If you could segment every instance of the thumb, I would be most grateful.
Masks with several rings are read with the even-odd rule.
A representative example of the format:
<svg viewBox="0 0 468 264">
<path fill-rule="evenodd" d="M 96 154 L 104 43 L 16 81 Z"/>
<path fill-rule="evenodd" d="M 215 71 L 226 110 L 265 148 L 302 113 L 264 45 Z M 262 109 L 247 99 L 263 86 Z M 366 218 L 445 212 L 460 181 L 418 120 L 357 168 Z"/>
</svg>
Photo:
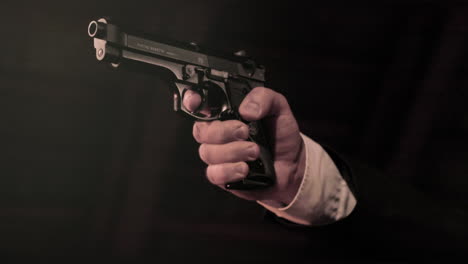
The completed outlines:
<svg viewBox="0 0 468 264">
<path fill-rule="evenodd" d="M 239 108 L 239 112 L 243 119 L 249 121 L 253 121 L 261 119 L 265 117 L 272 116 L 276 116 L 292 114 L 288 103 L 286 99 L 283 95 L 272 90 L 267 88 L 261 87 L 257 87 L 252 90 L 244 99 Z"/>
</svg>

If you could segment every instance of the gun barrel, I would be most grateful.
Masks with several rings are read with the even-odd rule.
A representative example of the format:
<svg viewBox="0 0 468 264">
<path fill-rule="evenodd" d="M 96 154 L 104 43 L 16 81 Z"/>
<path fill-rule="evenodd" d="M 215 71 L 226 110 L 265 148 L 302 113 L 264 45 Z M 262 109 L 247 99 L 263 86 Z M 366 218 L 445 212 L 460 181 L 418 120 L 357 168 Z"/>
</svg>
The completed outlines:
<svg viewBox="0 0 468 264">
<path fill-rule="evenodd" d="M 96 34 L 98 30 L 98 25 L 96 21 L 91 21 L 88 26 L 88 34 L 90 37 L 94 37 Z"/>
<path fill-rule="evenodd" d="M 106 23 L 98 22 L 100 21 L 94 21 L 94 20 L 90 22 L 88 26 L 88 35 L 91 37 L 95 37 L 101 39 L 105 37 L 106 33 Z"/>
<path fill-rule="evenodd" d="M 91 21 L 88 26 L 88 35 L 95 39 L 95 44 L 97 59 L 115 63 L 119 62 L 122 58 L 132 60 L 136 60 L 145 62 L 165 60 L 172 63 L 177 63 L 181 65 L 197 65 L 206 68 L 213 69 L 215 73 L 226 72 L 233 76 L 237 76 L 250 79 L 259 82 L 265 82 L 265 69 L 250 59 L 232 55 L 226 56 L 219 53 L 203 49 L 197 46 L 187 44 L 173 41 L 163 40 L 159 38 L 155 38 L 139 37 L 121 30 L 121 28 L 102 18 L 100 19 Z M 144 61 L 141 56 L 145 57 Z"/>
</svg>

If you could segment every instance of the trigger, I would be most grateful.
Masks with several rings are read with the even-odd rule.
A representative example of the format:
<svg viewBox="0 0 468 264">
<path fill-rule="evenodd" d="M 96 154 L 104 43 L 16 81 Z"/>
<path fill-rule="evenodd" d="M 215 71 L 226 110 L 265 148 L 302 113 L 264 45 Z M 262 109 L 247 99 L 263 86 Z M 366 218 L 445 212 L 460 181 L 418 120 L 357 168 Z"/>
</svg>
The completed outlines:
<svg viewBox="0 0 468 264">
<path fill-rule="evenodd" d="M 228 109 L 220 113 L 220 118 L 218 118 L 222 121 L 229 120 L 240 120 L 240 118 L 239 114 L 231 109 Z"/>
</svg>

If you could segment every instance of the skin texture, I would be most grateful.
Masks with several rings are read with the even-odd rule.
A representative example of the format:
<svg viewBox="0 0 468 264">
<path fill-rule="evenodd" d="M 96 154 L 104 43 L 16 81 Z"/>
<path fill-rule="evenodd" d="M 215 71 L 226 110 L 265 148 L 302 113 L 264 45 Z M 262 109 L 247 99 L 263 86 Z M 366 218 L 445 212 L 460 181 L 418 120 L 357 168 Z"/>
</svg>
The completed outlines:
<svg viewBox="0 0 468 264">
<path fill-rule="evenodd" d="M 287 205 L 292 201 L 297 192 L 303 177 L 305 166 L 305 157 L 304 144 L 300 135 L 298 125 L 284 96 L 270 89 L 262 87 L 256 87 L 244 99 L 239 108 L 239 112 L 243 119 L 250 121 L 264 119 L 267 131 L 272 141 L 271 143 L 274 148 L 274 165 L 277 177 L 277 181 L 275 185 L 267 189 L 261 190 L 245 191 L 227 190 L 243 199 L 264 201 L 271 200 Z M 257 144 L 246 140 L 248 136 L 248 126 L 239 120 L 227 120 L 229 121 L 195 122 L 193 129 L 193 136 L 200 145 L 199 152 L 201 160 L 207 164 L 206 175 L 210 182 L 224 189 L 226 183 L 242 179 L 247 175 L 249 169 L 245 161 L 255 160 L 259 154 L 259 148 Z M 184 106 L 192 112 L 201 102 L 199 94 L 188 90 L 183 102 Z"/>
</svg>

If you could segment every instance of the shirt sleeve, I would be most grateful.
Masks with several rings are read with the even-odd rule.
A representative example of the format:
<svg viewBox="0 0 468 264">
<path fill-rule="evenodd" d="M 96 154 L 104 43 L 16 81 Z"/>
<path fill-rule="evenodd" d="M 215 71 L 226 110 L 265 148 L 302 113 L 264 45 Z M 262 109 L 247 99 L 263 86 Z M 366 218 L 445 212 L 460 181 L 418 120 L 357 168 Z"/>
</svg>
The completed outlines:
<svg viewBox="0 0 468 264">
<path fill-rule="evenodd" d="M 290 204 L 285 206 L 273 201 L 256 201 L 261 205 L 278 216 L 298 224 L 307 225 L 323 225 L 332 223 L 348 216 L 352 211 L 356 205 L 356 200 L 342 176 L 333 161 L 324 149 L 320 145 L 301 133 L 302 138 L 305 146 L 306 160 L 305 170 L 302 182 L 296 195 Z"/>
</svg>

